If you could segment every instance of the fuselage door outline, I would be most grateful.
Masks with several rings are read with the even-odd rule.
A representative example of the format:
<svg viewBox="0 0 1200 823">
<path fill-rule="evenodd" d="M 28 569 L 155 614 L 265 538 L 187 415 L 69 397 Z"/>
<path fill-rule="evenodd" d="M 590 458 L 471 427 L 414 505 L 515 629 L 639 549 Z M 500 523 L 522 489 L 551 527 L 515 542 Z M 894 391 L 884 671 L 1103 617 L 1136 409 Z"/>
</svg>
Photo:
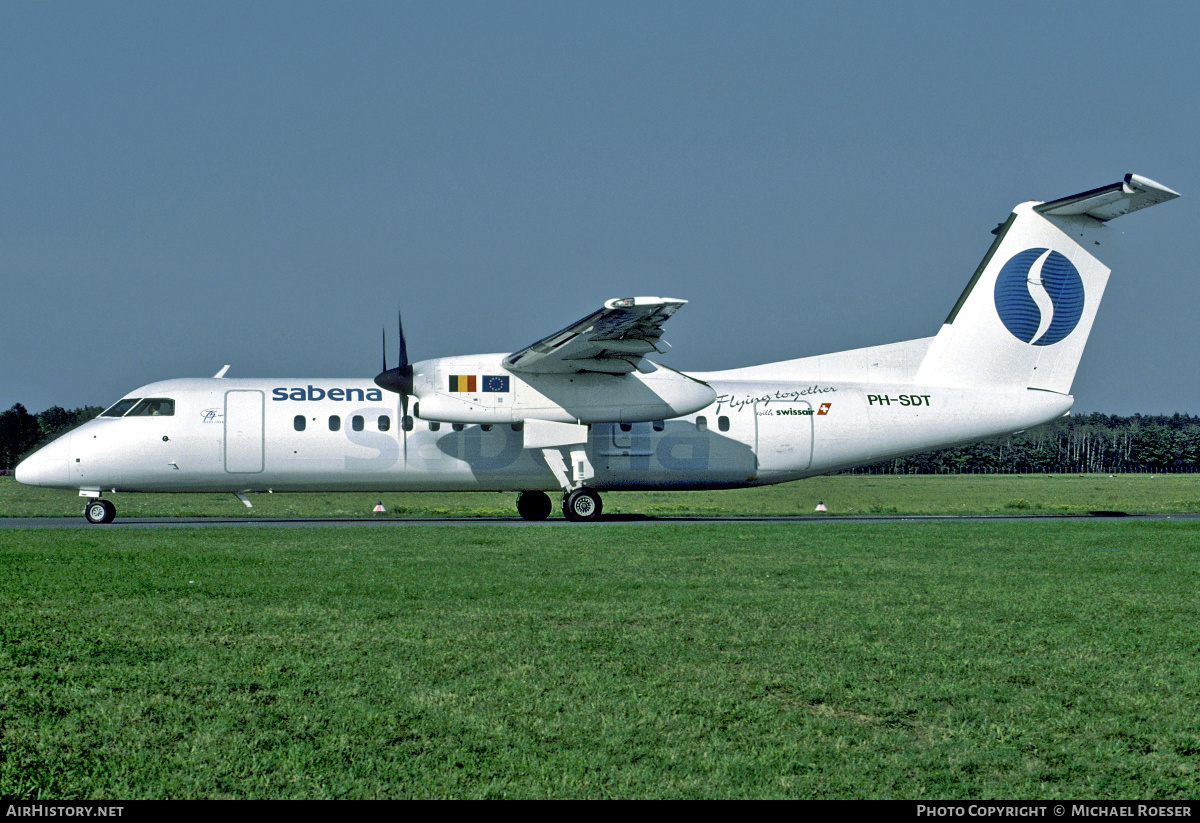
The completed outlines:
<svg viewBox="0 0 1200 823">
<path fill-rule="evenodd" d="M 264 392 L 260 390 L 229 390 L 225 394 L 224 435 L 224 459 L 226 472 L 243 474 L 260 473 L 264 472 L 264 441 L 265 437 L 264 404 Z"/>
</svg>

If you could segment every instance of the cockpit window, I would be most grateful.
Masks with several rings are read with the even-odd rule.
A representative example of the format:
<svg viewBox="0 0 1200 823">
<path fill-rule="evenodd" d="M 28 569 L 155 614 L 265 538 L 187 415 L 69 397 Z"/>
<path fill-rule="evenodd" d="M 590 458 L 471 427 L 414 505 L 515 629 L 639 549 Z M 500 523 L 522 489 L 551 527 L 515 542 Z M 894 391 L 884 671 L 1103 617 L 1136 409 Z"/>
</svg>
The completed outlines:
<svg viewBox="0 0 1200 823">
<path fill-rule="evenodd" d="M 172 416 L 174 413 L 174 403 L 173 399 L 161 398 L 144 398 L 125 416 L 133 417 L 142 416 Z"/>
<path fill-rule="evenodd" d="M 100 414 L 101 417 L 121 417 L 132 407 L 139 402 L 139 398 L 126 398 L 119 401 Z"/>
</svg>

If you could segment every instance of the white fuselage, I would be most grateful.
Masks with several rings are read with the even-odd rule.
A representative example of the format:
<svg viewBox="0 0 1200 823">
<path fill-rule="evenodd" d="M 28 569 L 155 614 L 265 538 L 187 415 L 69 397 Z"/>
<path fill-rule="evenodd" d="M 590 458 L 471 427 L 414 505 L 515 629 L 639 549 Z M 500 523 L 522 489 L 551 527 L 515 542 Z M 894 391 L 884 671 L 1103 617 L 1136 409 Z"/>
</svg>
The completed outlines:
<svg viewBox="0 0 1200 823">
<path fill-rule="evenodd" d="M 362 379 L 209 379 L 170 380 L 144 386 L 129 396 L 170 398 L 175 404 L 170 416 L 98 417 L 48 445 L 20 465 L 18 480 L 35 485 L 94 491 L 179 492 L 553 490 L 561 486 L 538 448 L 525 448 L 522 423 L 455 424 L 414 419 L 411 431 L 404 431 L 395 396 Z M 1027 428 L 1063 415 L 1072 406 L 1070 395 L 1024 389 L 996 390 L 917 385 L 903 380 L 865 383 L 840 380 L 763 379 L 758 369 L 700 375 L 718 398 L 696 414 L 660 421 L 590 424 L 585 449 L 594 471 L 586 486 L 595 490 L 714 489 L 778 483 Z"/>
<path fill-rule="evenodd" d="M 91 499 L 109 491 L 399 491 L 514 490 L 523 519 L 545 519 L 552 506 L 543 492 L 562 489 L 564 517 L 580 521 L 599 517 L 604 490 L 733 488 L 783 482 L 1026 429 L 1064 415 L 1072 408 L 1071 386 L 1111 271 L 1093 254 L 1110 242 L 1106 221 L 1178 197 L 1176 192 L 1132 173 L 1117 183 L 1048 202 L 1025 202 L 1014 208 L 938 332 L 930 337 L 719 372 L 684 374 L 645 359 L 649 353 L 667 351 L 662 325 L 687 301 L 658 297 L 617 298 L 561 331 L 511 354 L 482 354 L 409 362 L 400 319 L 399 364 L 369 381 L 353 379 L 179 379 L 145 385 L 84 425 L 34 453 L 16 468 L 16 480 L 34 485 L 76 489 Z M 109 501 L 91 500 L 84 514 L 93 523 L 111 522 L 116 509 Z"/>
</svg>

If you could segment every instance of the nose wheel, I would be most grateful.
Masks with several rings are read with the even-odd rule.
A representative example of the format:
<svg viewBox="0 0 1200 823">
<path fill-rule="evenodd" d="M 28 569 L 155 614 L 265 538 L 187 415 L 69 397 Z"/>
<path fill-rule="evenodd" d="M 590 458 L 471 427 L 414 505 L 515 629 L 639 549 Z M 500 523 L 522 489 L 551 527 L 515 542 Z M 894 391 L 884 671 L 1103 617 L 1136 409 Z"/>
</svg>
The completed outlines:
<svg viewBox="0 0 1200 823">
<path fill-rule="evenodd" d="M 602 504 L 600 496 L 596 492 L 585 489 L 578 489 L 563 496 L 562 505 L 563 513 L 566 519 L 576 522 L 593 522 L 599 518 L 602 510 Z"/>
<path fill-rule="evenodd" d="M 84 510 L 85 519 L 90 523 L 95 524 L 106 524 L 114 521 L 116 514 L 116 508 L 114 504 L 107 500 L 99 499 L 95 499 L 88 502 Z"/>
</svg>

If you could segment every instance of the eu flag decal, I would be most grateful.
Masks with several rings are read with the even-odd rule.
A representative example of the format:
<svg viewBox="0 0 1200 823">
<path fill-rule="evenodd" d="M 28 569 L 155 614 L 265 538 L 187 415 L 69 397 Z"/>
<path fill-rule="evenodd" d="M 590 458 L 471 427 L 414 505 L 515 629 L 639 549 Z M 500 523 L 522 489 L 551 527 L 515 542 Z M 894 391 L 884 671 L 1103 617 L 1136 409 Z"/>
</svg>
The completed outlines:
<svg viewBox="0 0 1200 823">
<path fill-rule="evenodd" d="M 509 376 L 484 375 L 482 378 L 484 392 L 510 392 Z"/>
<path fill-rule="evenodd" d="M 449 375 L 449 392 L 476 392 L 476 375 Z"/>
</svg>

